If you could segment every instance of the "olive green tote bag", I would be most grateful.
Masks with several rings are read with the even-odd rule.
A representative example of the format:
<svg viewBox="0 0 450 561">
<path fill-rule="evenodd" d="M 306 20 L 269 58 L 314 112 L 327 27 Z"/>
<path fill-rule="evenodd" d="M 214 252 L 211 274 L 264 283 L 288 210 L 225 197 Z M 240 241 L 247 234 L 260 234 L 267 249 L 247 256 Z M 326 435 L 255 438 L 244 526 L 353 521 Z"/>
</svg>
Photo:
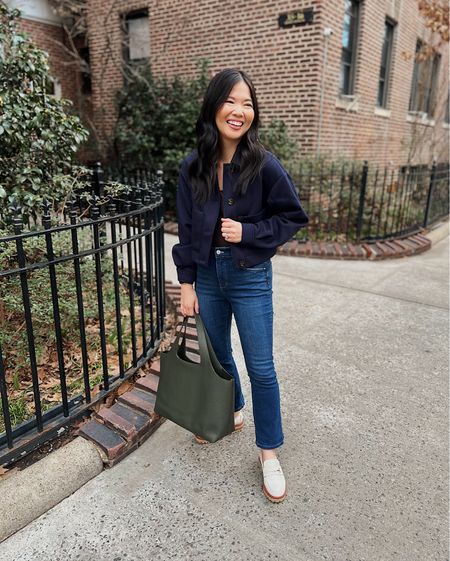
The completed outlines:
<svg viewBox="0 0 450 561">
<path fill-rule="evenodd" d="M 234 378 L 220 364 L 211 345 L 209 337 L 199 314 L 195 313 L 195 317 L 198 339 L 200 358 L 200 364 L 190 360 L 186 355 L 186 329 L 188 317 L 185 317 L 175 340 L 168 351 L 161 352 L 160 361 L 160 377 L 154 409 L 156 413 L 212 443 L 233 432 L 234 428 Z"/>
</svg>

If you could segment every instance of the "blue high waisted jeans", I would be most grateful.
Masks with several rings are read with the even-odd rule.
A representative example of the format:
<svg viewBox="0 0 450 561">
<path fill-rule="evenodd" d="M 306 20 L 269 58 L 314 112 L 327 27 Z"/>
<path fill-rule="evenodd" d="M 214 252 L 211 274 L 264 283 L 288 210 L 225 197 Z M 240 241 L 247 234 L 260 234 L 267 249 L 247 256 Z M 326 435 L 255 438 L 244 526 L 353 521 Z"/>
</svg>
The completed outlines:
<svg viewBox="0 0 450 561">
<path fill-rule="evenodd" d="M 273 360 L 273 315 L 272 292 L 272 263 L 269 259 L 253 267 L 242 269 L 233 264 L 230 246 L 213 247 L 213 255 L 208 266 L 197 265 L 197 277 L 195 283 L 195 288 L 199 304 L 199 311 L 219 362 L 235 378 L 235 411 L 242 409 L 245 403 L 238 371 L 232 355 L 231 338 L 231 320 L 234 313 L 247 370 L 251 385 L 253 412 L 257 447 L 265 449 L 273 449 L 282 445 L 284 441 L 281 416 L 279 387 Z"/>
</svg>

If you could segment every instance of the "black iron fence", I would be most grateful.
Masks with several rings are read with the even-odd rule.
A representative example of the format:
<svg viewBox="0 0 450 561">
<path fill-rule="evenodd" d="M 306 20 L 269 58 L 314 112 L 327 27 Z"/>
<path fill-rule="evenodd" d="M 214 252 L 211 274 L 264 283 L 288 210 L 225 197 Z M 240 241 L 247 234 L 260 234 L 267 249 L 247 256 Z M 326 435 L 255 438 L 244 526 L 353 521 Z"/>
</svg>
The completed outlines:
<svg viewBox="0 0 450 561">
<path fill-rule="evenodd" d="M 330 165 L 322 164 L 319 169 L 312 164 L 304 164 L 292 176 L 299 190 L 299 195 L 310 220 L 307 228 L 299 231 L 298 235 L 299 239 L 349 241 L 369 241 L 378 240 L 415 233 L 449 214 L 449 163 L 442 163 L 431 166 L 403 166 L 398 169 L 381 169 L 370 166 L 366 160 L 362 165 Z"/>
<path fill-rule="evenodd" d="M 104 399 L 151 358 L 158 348 L 164 329 L 165 303 L 164 242 L 162 180 L 160 175 L 134 176 L 127 191 L 114 196 L 105 196 L 101 169 L 98 165 L 92 177 L 92 188 L 97 196 L 89 204 L 77 192 L 66 204 L 63 212 L 56 216 L 49 203 L 44 202 L 41 214 L 30 221 L 17 205 L 3 210 L 3 219 L 8 219 L 14 231 L 0 239 L 0 464 L 7 465 L 59 434 L 89 407 Z"/>
</svg>

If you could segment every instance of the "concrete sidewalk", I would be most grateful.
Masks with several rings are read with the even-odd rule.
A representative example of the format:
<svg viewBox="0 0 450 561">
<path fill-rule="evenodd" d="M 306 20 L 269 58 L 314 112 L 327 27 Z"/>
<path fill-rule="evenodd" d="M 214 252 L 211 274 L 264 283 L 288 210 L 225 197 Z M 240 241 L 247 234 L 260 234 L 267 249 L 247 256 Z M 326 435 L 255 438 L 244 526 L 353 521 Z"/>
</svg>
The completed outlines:
<svg viewBox="0 0 450 561">
<path fill-rule="evenodd" d="M 148 441 L 112 469 L 104 471 L 45 514 L 0 544 L 1 561 L 104 561 L 196 560 L 287 561 L 441 561 L 447 558 L 447 503 L 448 236 L 422 255 L 384 262 L 319 260 L 280 256 L 273 257 L 275 326 L 274 357 L 280 383 L 285 444 L 278 452 L 288 485 L 288 499 L 275 506 L 262 495 L 260 469 L 256 459 L 250 388 L 236 328 L 233 322 L 233 347 L 246 399 L 244 430 L 212 445 L 198 446 L 189 433 L 167 420 Z M 166 275 L 176 281 L 170 250 L 177 238 L 167 235 Z"/>
</svg>

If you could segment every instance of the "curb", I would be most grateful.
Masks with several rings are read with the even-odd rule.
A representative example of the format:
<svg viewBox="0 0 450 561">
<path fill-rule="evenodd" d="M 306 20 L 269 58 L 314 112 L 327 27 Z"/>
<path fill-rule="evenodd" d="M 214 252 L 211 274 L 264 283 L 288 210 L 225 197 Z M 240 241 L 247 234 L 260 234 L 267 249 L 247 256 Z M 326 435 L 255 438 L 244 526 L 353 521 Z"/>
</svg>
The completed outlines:
<svg viewBox="0 0 450 561">
<path fill-rule="evenodd" d="M 104 405 L 78 428 L 75 439 L 38 461 L 24 469 L 0 480 L 0 542 L 21 529 L 67 497 L 105 469 L 116 464 L 143 443 L 166 419 L 156 414 L 153 409 L 159 380 L 159 359 L 155 359 L 145 367 L 145 374 L 136 380 L 131 388 L 120 395 L 113 405 Z M 170 281 L 165 281 L 167 304 L 173 307 L 177 317 L 176 332 L 183 318 L 177 306 L 180 301 L 181 288 Z M 196 362 L 200 361 L 194 318 L 190 318 L 187 327 L 187 355 Z"/>
<path fill-rule="evenodd" d="M 427 238 L 431 240 L 433 246 L 437 243 L 446 238 L 449 234 L 449 220 L 448 218 L 436 224 L 431 230 L 427 230 L 425 234 Z"/>
<path fill-rule="evenodd" d="M 96 447 L 91 443 L 81 438 L 76 438 L 39 461 L 19 472 L 13 474 L 0 482 L 0 494 L 2 498 L 0 502 L 0 542 L 24 527 L 77 490 L 103 470 L 103 463 Z"/>
<path fill-rule="evenodd" d="M 303 242 L 296 240 L 291 240 L 277 248 L 277 254 L 301 257 L 354 260 L 378 260 L 408 256 L 419 254 L 430 249 L 433 243 L 436 243 L 448 235 L 448 218 L 430 230 L 424 229 L 422 233 L 401 237 L 372 242 L 353 243 L 347 242 L 343 243 L 331 241 L 309 241 Z M 178 235 L 178 223 L 169 221 L 164 224 L 164 231 L 170 234 Z"/>
</svg>

